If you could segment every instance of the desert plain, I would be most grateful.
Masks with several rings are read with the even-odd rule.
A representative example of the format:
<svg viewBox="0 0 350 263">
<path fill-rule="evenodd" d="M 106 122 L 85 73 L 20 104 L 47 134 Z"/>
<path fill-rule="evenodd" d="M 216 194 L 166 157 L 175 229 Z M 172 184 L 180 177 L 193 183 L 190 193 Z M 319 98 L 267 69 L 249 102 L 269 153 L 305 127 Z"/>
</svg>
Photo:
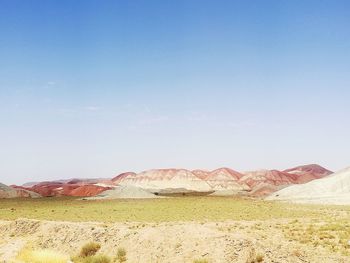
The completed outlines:
<svg viewBox="0 0 350 263">
<path fill-rule="evenodd" d="M 111 262 L 141 262 L 145 263 L 164 262 L 206 262 L 210 263 L 221 262 L 236 263 L 265 262 L 323 262 L 327 263 L 350 262 L 350 206 L 344 206 L 296 204 L 241 197 L 186 196 L 145 199 L 85 200 L 74 197 L 56 197 L 32 199 L 28 198 L 0 199 L 0 262 Z M 100 246 L 95 257 L 85 261 L 74 260 L 81 251 L 81 247 L 92 241 Z"/>
</svg>

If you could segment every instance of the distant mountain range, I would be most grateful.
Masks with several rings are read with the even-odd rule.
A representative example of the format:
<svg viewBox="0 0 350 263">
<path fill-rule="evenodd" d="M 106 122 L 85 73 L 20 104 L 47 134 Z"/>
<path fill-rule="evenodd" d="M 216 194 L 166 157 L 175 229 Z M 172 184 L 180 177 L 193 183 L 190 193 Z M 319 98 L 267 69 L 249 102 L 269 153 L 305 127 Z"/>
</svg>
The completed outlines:
<svg viewBox="0 0 350 263">
<path fill-rule="evenodd" d="M 126 193 L 130 188 L 136 193 L 135 189 L 141 189 L 155 195 L 189 195 L 193 194 L 222 196 L 233 195 L 239 195 L 259 197 L 265 196 L 291 185 L 308 183 L 313 180 L 322 178 L 332 174 L 332 172 L 316 164 L 310 164 L 296 167 L 282 171 L 276 170 L 262 170 L 246 172 L 242 173 L 229 168 L 221 168 L 211 171 L 200 170 L 172 169 L 155 169 L 146 171 L 139 173 L 129 172 L 120 174 L 110 179 L 75 179 L 25 183 L 21 186 L 14 185 L 10 186 L 0 185 L 0 198 L 23 197 L 73 196 L 88 197 L 99 195 L 106 191 L 116 196 L 124 197 L 112 192 L 122 188 L 122 193 Z M 129 193 L 127 197 L 133 197 Z"/>
</svg>

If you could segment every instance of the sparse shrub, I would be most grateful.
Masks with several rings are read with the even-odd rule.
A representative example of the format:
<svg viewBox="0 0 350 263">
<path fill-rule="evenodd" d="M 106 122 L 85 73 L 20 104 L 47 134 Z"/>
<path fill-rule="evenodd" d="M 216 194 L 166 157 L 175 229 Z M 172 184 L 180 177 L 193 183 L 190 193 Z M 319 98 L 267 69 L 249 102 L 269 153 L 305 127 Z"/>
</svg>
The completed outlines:
<svg viewBox="0 0 350 263">
<path fill-rule="evenodd" d="M 248 258 L 247 256 L 246 263 L 253 263 L 255 262 L 256 252 L 254 248 L 252 247 L 249 251 Z"/>
<path fill-rule="evenodd" d="M 261 253 L 256 253 L 256 252 L 255 248 L 251 248 L 249 252 L 248 256 L 246 260 L 246 263 L 258 263 L 263 262 L 264 258 L 264 255 Z"/>
<path fill-rule="evenodd" d="M 111 263 L 111 259 L 108 257 L 104 255 L 95 255 L 93 261 L 90 263 Z"/>
<path fill-rule="evenodd" d="M 101 247 L 102 246 L 98 243 L 94 242 L 90 242 L 86 244 L 81 248 L 80 255 L 80 257 L 84 257 L 93 256 L 98 252 Z"/>
<path fill-rule="evenodd" d="M 294 250 L 292 254 L 297 257 L 299 257 L 303 254 L 299 251 L 301 250 Z"/>
<path fill-rule="evenodd" d="M 117 252 L 116 261 L 120 263 L 126 262 L 127 258 L 126 257 L 126 250 L 123 248 L 119 248 Z"/>
<path fill-rule="evenodd" d="M 182 245 L 181 243 L 178 243 L 175 245 L 175 249 L 179 249 Z"/>
<path fill-rule="evenodd" d="M 208 260 L 204 259 L 197 259 L 192 262 L 194 263 L 208 263 Z"/>
<path fill-rule="evenodd" d="M 96 255 L 84 257 L 79 256 L 71 259 L 75 263 L 110 263 L 112 262 L 110 258 L 109 257 L 105 255 L 99 254 L 100 255 Z"/>
<path fill-rule="evenodd" d="M 264 258 L 264 255 L 260 253 L 259 252 L 256 256 L 256 261 L 259 262 L 263 262 Z"/>
</svg>

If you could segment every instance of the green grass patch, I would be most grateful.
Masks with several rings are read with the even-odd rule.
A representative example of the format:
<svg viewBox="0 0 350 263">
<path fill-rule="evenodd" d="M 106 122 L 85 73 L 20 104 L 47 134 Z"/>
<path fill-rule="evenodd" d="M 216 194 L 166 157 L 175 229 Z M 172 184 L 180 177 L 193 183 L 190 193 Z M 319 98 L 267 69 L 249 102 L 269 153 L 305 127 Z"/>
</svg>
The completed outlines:
<svg viewBox="0 0 350 263">
<path fill-rule="evenodd" d="M 82 222 L 80 221 L 113 222 L 149 222 L 208 221 L 243 220 L 262 220 L 286 218 L 293 220 L 300 218 L 312 218 L 316 220 L 319 218 L 328 217 L 334 218 L 334 214 L 350 215 L 350 207 L 335 207 L 304 205 L 288 204 L 276 202 L 269 202 L 249 199 L 226 197 L 179 197 L 159 199 L 143 199 L 95 200 L 82 201 L 75 198 L 64 198 L 18 199 L 4 199 L 0 200 L 0 220 L 12 220 L 20 218 L 24 218 L 44 220 L 67 221 Z"/>
</svg>

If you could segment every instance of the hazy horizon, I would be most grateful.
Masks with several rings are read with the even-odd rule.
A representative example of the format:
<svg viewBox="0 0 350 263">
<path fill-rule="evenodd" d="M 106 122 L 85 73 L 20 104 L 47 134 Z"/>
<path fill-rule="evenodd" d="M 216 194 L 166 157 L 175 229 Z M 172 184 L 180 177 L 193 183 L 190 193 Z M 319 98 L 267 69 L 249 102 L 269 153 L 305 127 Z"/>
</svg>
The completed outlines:
<svg viewBox="0 0 350 263">
<path fill-rule="evenodd" d="M 213 169 L 225 166 L 240 171 L 260 169 L 285 169 L 304 164 L 316 163 L 335 172 L 350 165 L 349 157 L 350 111 L 350 1 L 123 1 L 31 1 L 1 0 L 0 5 L 0 153 L 0 183 L 21 184 L 26 182 L 70 178 L 112 177 L 124 171 L 140 171 L 157 168 Z"/>
</svg>

